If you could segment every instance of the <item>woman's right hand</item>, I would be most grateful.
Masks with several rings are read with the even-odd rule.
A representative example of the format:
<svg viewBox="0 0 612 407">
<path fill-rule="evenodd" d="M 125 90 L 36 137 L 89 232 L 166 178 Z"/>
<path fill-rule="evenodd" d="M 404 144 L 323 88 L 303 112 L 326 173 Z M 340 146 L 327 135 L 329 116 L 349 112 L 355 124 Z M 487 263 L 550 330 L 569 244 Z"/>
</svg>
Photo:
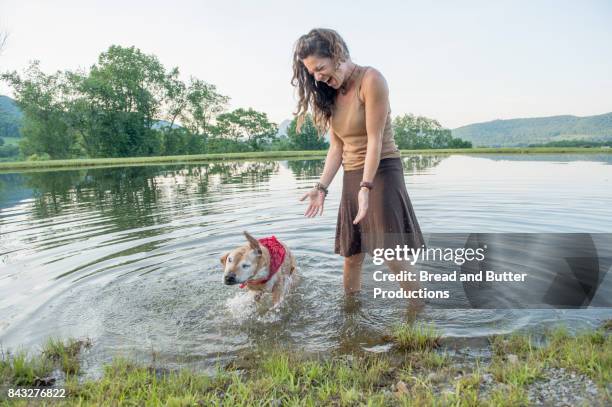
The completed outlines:
<svg viewBox="0 0 612 407">
<path fill-rule="evenodd" d="M 310 199 L 309 205 L 304 215 L 308 217 L 313 217 L 317 215 L 322 215 L 323 211 L 325 196 L 324 192 L 316 188 L 313 188 L 305 194 L 299 201 L 303 201 L 307 198 L 311 198 Z"/>
</svg>

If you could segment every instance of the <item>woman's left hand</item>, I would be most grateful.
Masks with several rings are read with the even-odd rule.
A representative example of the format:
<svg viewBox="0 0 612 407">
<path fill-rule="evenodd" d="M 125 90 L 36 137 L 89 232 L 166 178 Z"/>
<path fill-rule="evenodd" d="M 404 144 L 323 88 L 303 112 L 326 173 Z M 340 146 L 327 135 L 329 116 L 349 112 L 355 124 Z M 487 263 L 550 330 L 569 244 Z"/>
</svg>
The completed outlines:
<svg viewBox="0 0 612 407">
<path fill-rule="evenodd" d="M 357 224 L 366 216 L 368 208 L 369 200 L 369 188 L 361 187 L 358 193 L 358 208 L 359 206 L 358 212 L 352 224 Z"/>
</svg>

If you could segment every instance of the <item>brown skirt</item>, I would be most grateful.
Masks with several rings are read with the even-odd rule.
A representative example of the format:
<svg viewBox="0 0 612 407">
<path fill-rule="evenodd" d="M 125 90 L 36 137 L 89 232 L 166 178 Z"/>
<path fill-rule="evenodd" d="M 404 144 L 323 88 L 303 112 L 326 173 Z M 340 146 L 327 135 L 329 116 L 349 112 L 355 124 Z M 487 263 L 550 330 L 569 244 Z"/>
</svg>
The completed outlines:
<svg viewBox="0 0 612 407">
<path fill-rule="evenodd" d="M 396 246 L 414 248 L 425 247 L 425 243 L 415 214 L 406 189 L 401 158 L 389 158 L 381 160 L 373 182 L 374 187 L 369 194 L 369 206 L 365 218 L 357 225 L 352 224 L 358 212 L 358 194 L 363 173 L 363 168 L 344 172 L 342 192 L 337 221 L 335 244 L 335 253 L 348 257 L 362 252 L 372 254 L 375 248 L 391 248 L 395 250 Z"/>
</svg>

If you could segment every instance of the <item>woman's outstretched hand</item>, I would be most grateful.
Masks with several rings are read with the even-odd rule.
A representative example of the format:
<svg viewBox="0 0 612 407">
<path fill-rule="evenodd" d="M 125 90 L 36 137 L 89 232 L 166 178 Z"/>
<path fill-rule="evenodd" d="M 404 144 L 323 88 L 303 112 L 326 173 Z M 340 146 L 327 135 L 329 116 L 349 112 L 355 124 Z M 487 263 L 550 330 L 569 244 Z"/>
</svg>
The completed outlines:
<svg viewBox="0 0 612 407">
<path fill-rule="evenodd" d="M 304 215 L 308 217 L 313 217 L 318 215 L 322 215 L 324 206 L 325 195 L 324 192 L 319 190 L 320 189 L 313 188 L 305 194 L 299 201 L 303 201 L 307 198 L 310 198 L 309 205 Z"/>
<path fill-rule="evenodd" d="M 368 208 L 369 202 L 369 190 L 366 188 L 360 188 L 358 195 L 358 212 L 352 224 L 357 224 L 366 216 Z"/>
</svg>

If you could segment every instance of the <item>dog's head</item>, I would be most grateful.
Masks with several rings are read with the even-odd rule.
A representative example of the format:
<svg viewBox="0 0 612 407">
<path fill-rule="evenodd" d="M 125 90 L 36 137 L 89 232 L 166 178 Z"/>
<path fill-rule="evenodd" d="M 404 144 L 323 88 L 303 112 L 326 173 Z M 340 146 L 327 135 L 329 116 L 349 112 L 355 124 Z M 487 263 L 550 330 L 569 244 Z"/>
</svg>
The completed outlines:
<svg viewBox="0 0 612 407">
<path fill-rule="evenodd" d="M 220 260 L 224 267 L 224 283 L 228 285 L 241 284 L 253 278 L 257 273 L 261 267 L 262 250 L 259 242 L 255 238 L 245 231 L 244 233 L 249 243 L 223 255 Z"/>
</svg>

